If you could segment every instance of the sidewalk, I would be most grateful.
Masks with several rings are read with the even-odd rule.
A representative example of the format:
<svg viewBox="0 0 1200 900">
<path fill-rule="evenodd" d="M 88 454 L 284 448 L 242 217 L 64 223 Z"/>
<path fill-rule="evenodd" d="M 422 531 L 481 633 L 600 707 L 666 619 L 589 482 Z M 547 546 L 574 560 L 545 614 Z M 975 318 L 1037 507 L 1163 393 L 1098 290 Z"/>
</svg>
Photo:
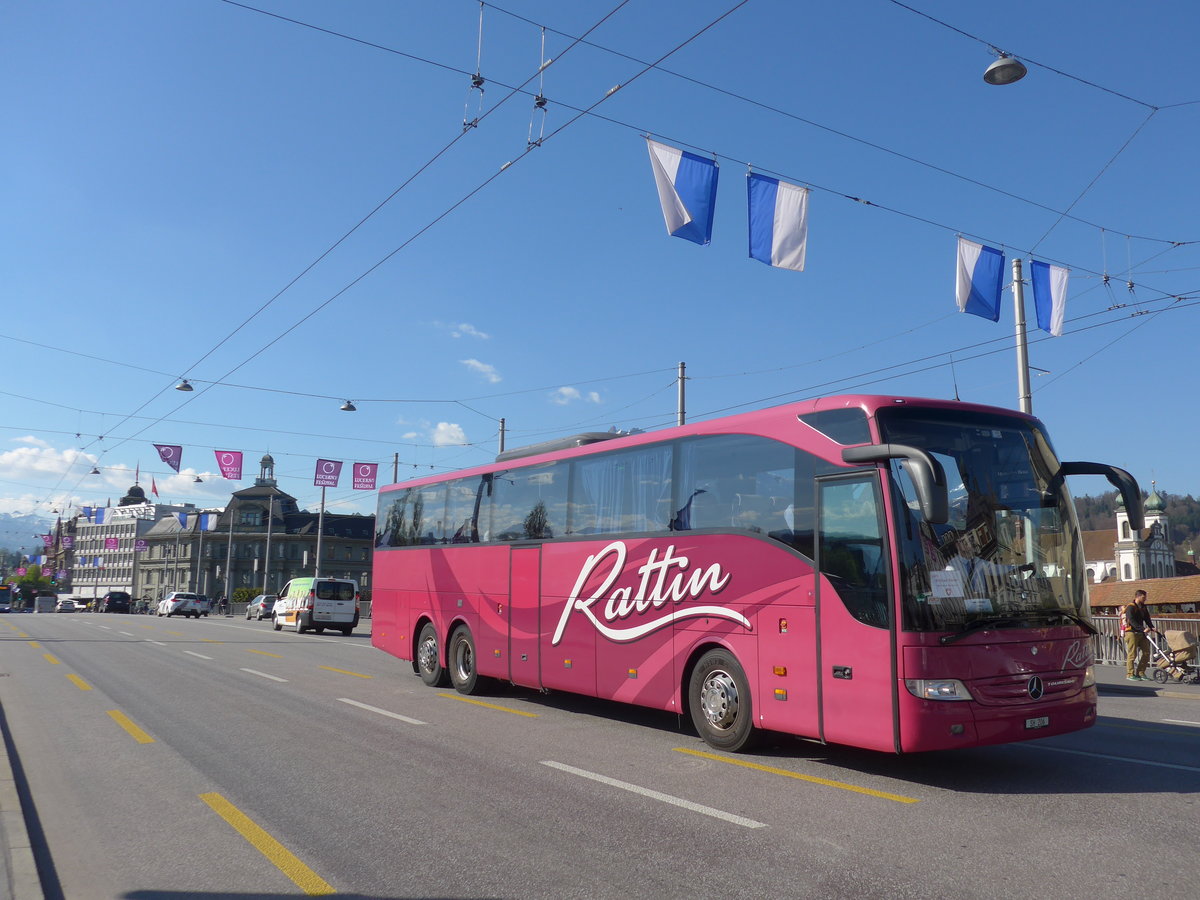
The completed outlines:
<svg viewBox="0 0 1200 900">
<path fill-rule="evenodd" d="M 0 900 L 40 900 L 44 897 L 9 755 L 9 737 L 0 707 L 0 724 L 4 725 L 0 745 Z"/>
<path fill-rule="evenodd" d="M 1200 685 L 1192 684 L 1183 684 L 1170 679 L 1164 685 L 1152 680 L 1140 682 L 1127 682 L 1124 666 L 1104 665 L 1096 665 L 1094 669 L 1098 693 L 1102 695 L 1121 695 L 1175 697 L 1200 700 Z M 1146 672 L 1148 679 L 1153 673 L 1153 667 L 1149 667 Z"/>
</svg>

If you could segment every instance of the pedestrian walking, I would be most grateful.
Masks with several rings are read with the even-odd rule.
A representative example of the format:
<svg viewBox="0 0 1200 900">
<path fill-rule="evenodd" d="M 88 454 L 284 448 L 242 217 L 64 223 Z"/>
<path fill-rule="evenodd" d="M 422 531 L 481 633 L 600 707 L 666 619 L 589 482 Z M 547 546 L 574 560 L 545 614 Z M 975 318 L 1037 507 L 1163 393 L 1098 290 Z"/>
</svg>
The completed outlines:
<svg viewBox="0 0 1200 900">
<path fill-rule="evenodd" d="M 1123 610 L 1123 619 L 1126 630 L 1124 635 L 1127 654 L 1126 664 L 1127 680 L 1134 681 L 1145 681 L 1145 672 L 1151 655 L 1149 634 L 1155 632 L 1152 620 L 1146 605 L 1147 593 L 1143 590 L 1137 590 L 1134 595 L 1133 602 Z"/>
</svg>

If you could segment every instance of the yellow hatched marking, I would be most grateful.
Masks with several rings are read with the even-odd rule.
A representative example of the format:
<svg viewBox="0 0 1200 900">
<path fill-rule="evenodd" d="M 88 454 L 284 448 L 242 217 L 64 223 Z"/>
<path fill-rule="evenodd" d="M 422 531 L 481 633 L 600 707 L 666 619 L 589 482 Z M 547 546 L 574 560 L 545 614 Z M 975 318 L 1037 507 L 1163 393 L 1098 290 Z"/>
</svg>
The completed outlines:
<svg viewBox="0 0 1200 900">
<path fill-rule="evenodd" d="M 28 638 L 29 636 L 28 634 L 23 632 L 24 631 L 16 631 L 16 636 L 22 638 Z"/>
<path fill-rule="evenodd" d="M 138 743 L 145 744 L 155 742 L 155 739 L 150 736 L 136 725 L 125 715 L 117 710 L 108 710 L 108 715 L 112 718 L 135 739 Z"/>
<path fill-rule="evenodd" d="M 182 636 L 184 635 L 180 632 L 174 631 L 166 631 L 167 634 L 175 636 Z"/>
<path fill-rule="evenodd" d="M 322 879 L 272 836 L 218 793 L 199 794 L 199 798 L 240 834 L 250 844 L 309 896 L 330 895 L 336 893 L 333 887 Z"/>
<path fill-rule="evenodd" d="M 277 658 L 282 658 L 284 657 L 280 654 L 250 648 L 246 648 L 248 652 L 255 653 L 261 655 Z"/>
<path fill-rule="evenodd" d="M 33 648 L 37 648 L 40 649 L 41 645 L 38 641 L 30 641 L 29 646 Z"/>
<path fill-rule="evenodd" d="M 67 678 L 73 682 L 80 690 L 89 691 L 93 689 L 84 679 L 77 675 L 73 674 L 67 674 Z"/>
<path fill-rule="evenodd" d="M 719 762 L 760 771 L 785 777 L 840 789 L 906 804 L 917 803 L 919 799 L 862 787 L 846 783 L 798 773 L 783 769 L 687 748 L 673 748 L 678 752 Z"/>
<path fill-rule="evenodd" d="M 342 674 L 343 674 L 366 679 L 374 678 L 372 676 L 323 665 L 318 668 Z"/>
<path fill-rule="evenodd" d="M 504 706 L 490 703 L 455 694 L 442 693 L 437 696 L 449 699 L 453 699 L 494 710 L 506 712 L 517 715 L 527 717 L 539 717 L 539 714 L 514 709 Z"/>
<path fill-rule="evenodd" d="M 201 641 L 209 643 L 220 644 L 225 643 L 222 641 L 213 639 L 209 639 L 201 638 Z"/>
<path fill-rule="evenodd" d="M 50 653 L 44 653 L 43 656 L 49 663 L 54 664 L 60 664 L 60 661 Z"/>
</svg>

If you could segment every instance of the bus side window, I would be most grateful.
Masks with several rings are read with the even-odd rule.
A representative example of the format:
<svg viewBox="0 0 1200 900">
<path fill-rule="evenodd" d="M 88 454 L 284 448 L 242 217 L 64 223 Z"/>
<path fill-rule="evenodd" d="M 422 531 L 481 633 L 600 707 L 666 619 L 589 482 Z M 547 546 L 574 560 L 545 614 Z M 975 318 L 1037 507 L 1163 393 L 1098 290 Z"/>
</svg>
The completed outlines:
<svg viewBox="0 0 1200 900">
<path fill-rule="evenodd" d="M 878 479 L 872 476 L 839 479 L 820 483 L 820 535 L 819 558 L 821 572 L 829 578 L 848 612 L 861 622 L 885 628 L 890 622 L 887 583 L 888 566 L 884 548 L 877 493 Z"/>
</svg>

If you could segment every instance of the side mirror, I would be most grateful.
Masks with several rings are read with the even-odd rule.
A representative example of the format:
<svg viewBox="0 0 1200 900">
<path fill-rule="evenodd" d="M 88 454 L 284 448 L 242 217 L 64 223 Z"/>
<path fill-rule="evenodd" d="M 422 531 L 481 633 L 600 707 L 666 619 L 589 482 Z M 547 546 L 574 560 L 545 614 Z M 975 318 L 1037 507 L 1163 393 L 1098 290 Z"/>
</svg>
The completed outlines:
<svg viewBox="0 0 1200 900">
<path fill-rule="evenodd" d="M 1048 486 L 1048 492 L 1054 492 L 1068 475 L 1102 475 L 1120 492 L 1124 502 L 1131 529 L 1140 531 L 1144 526 L 1144 512 L 1140 489 L 1135 479 L 1125 470 L 1106 464 L 1087 462 L 1063 462 Z"/>
<path fill-rule="evenodd" d="M 945 524 L 949 518 L 949 503 L 945 473 L 939 461 L 926 451 L 912 446 L 899 444 L 878 444 L 844 448 L 842 455 L 843 460 L 848 463 L 874 463 L 900 459 L 906 462 L 908 471 L 918 495 L 918 500 L 924 517 L 930 524 Z"/>
</svg>

